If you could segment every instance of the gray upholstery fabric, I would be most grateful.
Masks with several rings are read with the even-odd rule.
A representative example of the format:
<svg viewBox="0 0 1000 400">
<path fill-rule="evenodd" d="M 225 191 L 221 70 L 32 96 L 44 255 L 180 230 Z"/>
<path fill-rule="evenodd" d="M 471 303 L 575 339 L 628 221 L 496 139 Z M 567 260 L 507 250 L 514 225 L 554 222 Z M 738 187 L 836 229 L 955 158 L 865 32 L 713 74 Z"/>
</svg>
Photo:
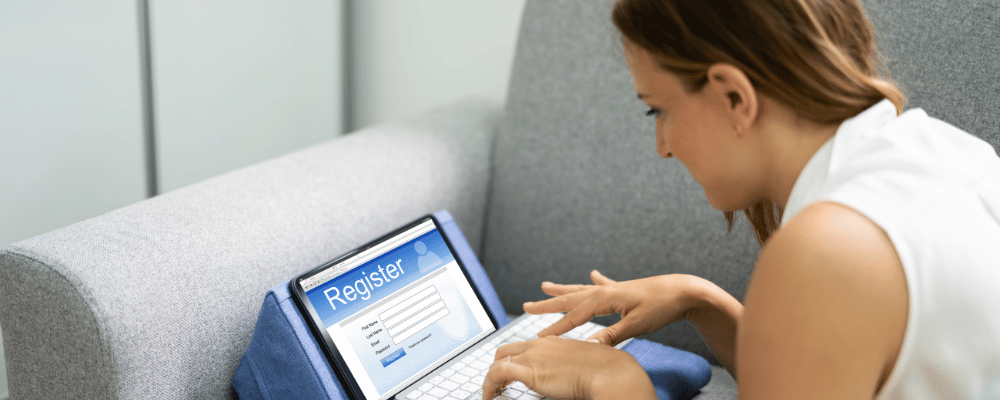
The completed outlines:
<svg viewBox="0 0 1000 400">
<path fill-rule="evenodd" d="M 732 400 L 738 398 L 738 388 L 735 381 L 729 373 L 722 367 L 712 365 L 712 375 L 711 379 L 707 385 L 701 389 L 699 394 L 694 397 L 693 400 Z"/>
<path fill-rule="evenodd" d="M 1000 152 L 1000 55 L 1000 0 L 980 0 L 957 2 L 922 0 L 864 0 L 869 16 L 879 33 L 880 47 L 889 61 L 889 69 L 908 97 L 906 108 L 921 107 L 930 115 L 955 125 L 988 141 Z"/>
<path fill-rule="evenodd" d="M 661 160 L 654 152 L 653 119 L 644 119 L 645 106 L 637 99 L 610 20 L 611 0 L 599 1 L 547 0 L 526 2 L 506 107 L 495 147 L 493 180 L 483 254 L 485 264 L 509 313 L 520 311 L 522 302 L 548 297 L 538 288 L 541 281 L 588 282 L 587 272 L 597 268 L 613 279 L 631 279 L 666 273 L 689 273 L 707 278 L 741 299 L 759 248 L 742 216 L 730 235 L 721 213 L 709 207 L 701 190 L 677 161 Z M 866 0 L 894 72 L 910 99 L 907 107 L 923 107 L 927 112 L 985 138 L 1000 150 L 1000 40 L 1000 13 L 997 0 L 956 3 L 921 0 Z M 651 335 L 653 339 L 712 358 L 693 328 L 682 322 Z"/>
<path fill-rule="evenodd" d="M 468 101 L 409 122 L 378 127 L 200 183 L 10 246 L 0 256 L 0 307 L 12 398 L 231 398 L 230 381 L 248 342 L 265 292 L 269 288 L 422 215 L 442 208 L 450 210 L 473 245 L 478 245 L 486 199 L 489 149 L 499 106 L 481 101 Z"/>
<path fill-rule="evenodd" d="M 9 247 L 0 254 L 0 314 L 12 398 L 231 398 L 230 379 L 249 338 L 266 289 L 418 216 L 442 208 L 450 210 L 481 257 L 509 313 L 520 314 L 522 301 L 544 298 L 539 282 L 586 282 L 591 268 L 619 280 L 669 273 L 691 273 L 711 280 L 741 299 L 759 248 L 742 217 L 729 235 L 722 214 L 708 206 L 701 189 L 678 162 L 659 159 L 654 150 L 653 121 L 642 116 L 647 108 L 637 99 L 608 17 L 612 0 L 529 0 L 526 4 L 503 118 L 498 123 L 495 105 L 471 100 L 412 121 L 378 127 L 188 187 Z M 883 49 L 913 106 L 976 134 L 1000 148 L 1000 43 L 1000 0 L 945 2 L 926 0 L 864 0 L 883 39 Z M 692 327 L 675 323 L 650 338 L 712 358 Z M 716 366 L 711 382 L 696 400 L 735 399 L 737 386 L 726 372 Z"/>
<path fill-rule="evenodd" d="M 655 152 L 653 119 L 645 117 L 646 106 L 638 100 L 609 18 L 612 1 L 564 1 L 527 1 L 524 13 L 505 110 L 495 146 L 493 180 L 483 255 L 486 268 L 508 312 L 522 312 L 522 303 L 548 297 L 539 288 L 541 281 L 589 283 L 588 271 L 596 268 L 612 279 L 624 280 L 671 273 L 693 274 L 710 279 L 741 300 L 759 246 L 742 217 L 729 235 L 723 214 L 708 205 L 702 190 L 678 161 L 661 159 Z M 712 358 L 696 331 L 687 322 L 671 325 L 650 338 Z"/>
</svg>

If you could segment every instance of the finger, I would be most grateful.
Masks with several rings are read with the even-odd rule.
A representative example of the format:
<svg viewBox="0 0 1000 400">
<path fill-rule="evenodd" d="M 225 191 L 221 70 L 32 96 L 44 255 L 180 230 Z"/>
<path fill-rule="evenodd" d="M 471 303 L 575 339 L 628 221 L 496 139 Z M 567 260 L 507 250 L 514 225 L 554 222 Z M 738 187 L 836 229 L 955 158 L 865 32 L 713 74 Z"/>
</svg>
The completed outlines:
<svg viewBox="0 0 1000 400">
<path fill-rule="evenodd" d="M 494 363 L 512 356 L 516 356 L 521 354 L 528 350 L 533 344 L 531 340 L 524 341 L 505 344 L 498 347 L 494 358 Z"/>
<path fill-rule="evenodd" d="M 622 330 L 619 323 L 605 328 L 590 336 L 587 340 L 589 342 L 594 342 L 604 344 L 611 346 L 615 346 L 622 341 Z"/>
<path fill-rule="evenodd" d="M 584 290 L 593 286 L 592 285 L 572 284 L 569 285 L 565 284 L 559 284 L 546 281 L 542 283 L 541 288 L 545 293 L 554 296 L 558 296 Z"/>
<path fill-rule="evenodd" d="M 596 316 L 600 316 L 612 314 L 618 312 L 615 303 L 608 298 L 613 298 L 607 290 L 600 290 L 570 310 L 558 321 L 546 328 L 540 331 L 536 336 L 541 337 L 552 335 L 560 335 L 569 331 L 591 320 Z"/>
<path fill-rule="evenodd" d="M 606 277 L 597 270 L 593 270 L 590 275 L 593 282 L 598 285 L 605 285 L 610 284 L 618 282 Z"/>
<path fill-rule="evenodd" d="M 591 291 L 585 290 L 571 293 L 536 302 L 528 302 L 523 304 L 524 311 L 533 314 L 539 314 L 560 312 L 564 312 L 572 309 L 583 301 L 591 296 Z"/>
<path fill-rule="evenodd" d="M 499 394 L 508 383 L 515 381 L 520 381 L 525 382 L 531 377 L 532 371 L 530 367 L 517 363 L 517 358 L 514 357 L 506 358 L 497 362 L 490 368 L 483 382 L 482 399 L 487 400 L 492 399 Z"/>
<path fill-rule="evenodd" d="M 594 297 L 589 297 L 575 307 L 571 309 L 560 319 L 548 327 L 543 329 L 537 333 L 538 338 L 552 335 L 561 335 L 587 322 L 595 316 L 593 309 L 596 302 Z"/>
<path fill-rule="evenodd" d="M 634 314 L 624 316 L 620 321 L 597 332 L 590 336 L 586 341 L 594 341 L 611 346 L 615 346 L 625 340 L 648 332 L 642 330 L 640 326 L 641 323 Z"/>
<path fill-rule="evenodd" d="M 500 394 L 506 386 L 507 386 L 514 382 L 510 380 L 506 380 L 499 382 L 492 382 L 496 385 L 500 387 L 491 392 L 483 391 L 483 393 L 493 393 L 494 396 Z M 504 362 L 511 362 L 512 356 L 506 356 L 505 358 L 494 361 L 494 363 L 490 365 L 489 369 L 492 369 L 497 366 Z M 484 382 L 484 388 L 486 383 Z M 484 378 L 485 381 L 485 375 Z"/>
</svg>

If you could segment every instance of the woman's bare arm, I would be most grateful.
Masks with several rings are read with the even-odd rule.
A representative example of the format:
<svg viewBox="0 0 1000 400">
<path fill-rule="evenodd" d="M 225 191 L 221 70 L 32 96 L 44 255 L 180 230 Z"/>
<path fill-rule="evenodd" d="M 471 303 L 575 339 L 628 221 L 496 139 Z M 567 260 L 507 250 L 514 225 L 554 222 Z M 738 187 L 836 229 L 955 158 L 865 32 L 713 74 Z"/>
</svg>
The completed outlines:
<svg viewBox="0 0 1000 400">
<path fill-rule="evenodd" d="M 684 314 L 684 319 L 693 324 L 715 357 L 732 376 L 736 378 L 736 336 L 738 324 L 742 316 L 744 307 L 740 302 L 724 290 L 707 280 L 692 276 L 691 290 L 695 305 Z"/>
<path fill-rule="evenodd" d="M 871 399 L 884 384 L 900 351 L 907 324 L 909 302 L 906 280 L 902 265 L 888 236 L 874 223 L 853 209 L 834 203 L 817 203 L 806 208 L 784 227 L 773 235 L 762 252 L 748 288 L 737 336 L 736 350 L 741 399 L 797 399 L 806 398 Z"/>
</svg>

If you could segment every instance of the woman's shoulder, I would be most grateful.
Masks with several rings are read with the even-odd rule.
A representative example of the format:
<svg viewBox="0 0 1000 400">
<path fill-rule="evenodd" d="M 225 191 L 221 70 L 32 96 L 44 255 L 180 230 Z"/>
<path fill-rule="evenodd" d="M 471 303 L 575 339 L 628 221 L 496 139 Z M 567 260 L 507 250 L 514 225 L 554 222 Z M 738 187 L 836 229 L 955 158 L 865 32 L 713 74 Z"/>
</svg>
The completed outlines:
<svg viewBox="0 0 1000 400">
<path fill-rule="evenodd" d="M 914 217 L 949 204 L 956 205 L 962 201 L 961 196 L 981 196 L 986 203 L 1000 202 L 996 194 L 987 193 L 982 181 L 987 178 L 1000 176 L 1000 161 L 992 145 L 950 124 L 929 116 L 922 109 L 912 109 L 899 116 L 887 115 L 869 119 L 863 124 L 856 123 L 838 132 L 835 138 L 826 179 L 812 200 L 826 200 L 848 205 L 874 221 L 891 234 L 901 234 L 893 228 L 909 225 Z"/>
<path fill-rule="evenodd" d="M 779 273 L 786 273 L 797 279 L 813 278 L 820 284 L 848 284 L 852 287 L 882 291 L 882 287 L 868 287 L 874 280 L 877 285 L 898 279 L 905 289 L 905 280 L 900 259 L 888 234 L 875 222 L 862 213 L 844 204 L 825 201 L 818 201 L 810 204 L 774 234 L 764 247 L 759 260 L 763 268 L 788 269 Z"/>
<path fill-rule="evenodd" d="M 863 215 L 843 205 L 819 201 L 809 205 L 770 238 L 762 251 L 746 294 L 744 314 L 740 329 L 739 350 L 751 352 L 746 364 L 738 367 L 742 393 L 746 371 L 777 369 L 792 382 L 790 375 L 820 376 L 833 387 L 848 381 L 855 385 L 852 392 L 843 392 L 844 397 L 856 397 L 860 393 L 874 394 L 886 380 L 899 353 L 905 334 L 909 303 L 905 273 L 888 237 L 878 226 Z M 813 364 L 823 371 L 808 371 L 812 366 L 802 365 L 802 357 L 825 361 Z"/>
<path fill-rule="evenodd" d="M 831 163 L 831 173 L 843 169 L 850 171 L 860 167 L 873 172 L 886 169 L 897 169 L 901 166 L 908 167 L 909 171 L 918 172 L 926 178 L 958 177 L 955 175 L 977 175 L 985 168 L 998 168 L 1000 161 L 995 148 L 984 140 L 943 120 L 928 115 L 923 109 L 913 108 L 897 116 L 893 113 L 876 115 L 845 121 L 844 129 L 839 130 L 835 140 Z"/>
</svg>

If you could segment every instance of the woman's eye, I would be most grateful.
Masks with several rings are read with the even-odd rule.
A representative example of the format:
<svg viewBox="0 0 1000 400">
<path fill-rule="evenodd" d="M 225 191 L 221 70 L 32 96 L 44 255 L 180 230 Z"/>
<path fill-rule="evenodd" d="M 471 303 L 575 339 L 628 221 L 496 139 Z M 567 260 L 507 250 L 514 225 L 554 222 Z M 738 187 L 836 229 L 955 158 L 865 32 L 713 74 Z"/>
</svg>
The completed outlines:
<svg viewBox="0 0 1000 400">
<path fill-rule="evenodd" d="M 651 108 L 646 112 L 646 116 L 656 116 L 658 117 L 661 111 L 655 108 Z"/>
</svg>

